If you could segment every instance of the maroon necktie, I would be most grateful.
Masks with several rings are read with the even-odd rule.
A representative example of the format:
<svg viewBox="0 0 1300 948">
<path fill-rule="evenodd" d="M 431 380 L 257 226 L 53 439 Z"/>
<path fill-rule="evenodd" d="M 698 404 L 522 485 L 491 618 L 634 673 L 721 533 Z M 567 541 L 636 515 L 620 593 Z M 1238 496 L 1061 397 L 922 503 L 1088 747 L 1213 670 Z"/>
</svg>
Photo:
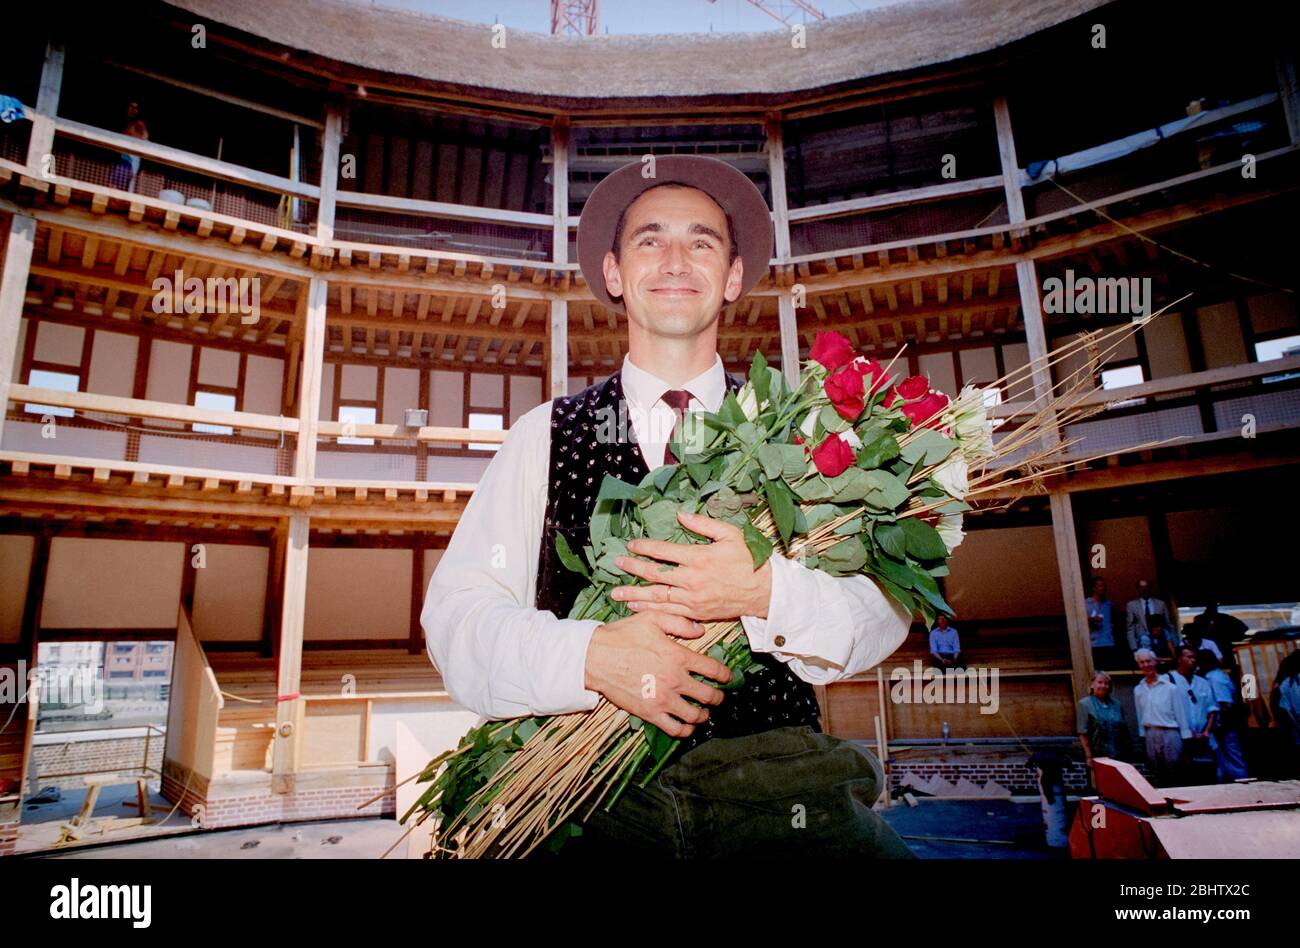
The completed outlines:
<svg viewBox="0 0 1300 948">
<path fill-rule="evenodd" d="M 669 390 L 663 394 L 662 399 L 673 411 L 677 420 L 674 426 L 674 431 L 680 423 L 692 397 L 691 392 L 684 390 Z M 663 464 L 669 465 L 678 463 L 678 459 L 673 453 L 669 444 L 665 444 Z"/>
</svg>

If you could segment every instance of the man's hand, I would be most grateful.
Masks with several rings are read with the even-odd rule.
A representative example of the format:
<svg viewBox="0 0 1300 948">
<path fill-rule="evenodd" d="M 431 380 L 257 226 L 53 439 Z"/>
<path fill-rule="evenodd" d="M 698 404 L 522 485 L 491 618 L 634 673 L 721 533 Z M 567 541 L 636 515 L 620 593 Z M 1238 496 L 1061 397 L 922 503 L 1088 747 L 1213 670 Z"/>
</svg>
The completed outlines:
<svg viewBox="0 0 1300 948">
<path fill-rule="evenodd" d="M 733 620 L 743 616 L 766 618 L 771 595 L 771 565 L 769 561 L 756 571 L 740 527 L 705 516 L 681 512 L 678 516 L 679 522 L 688 529 L 713 541 L 708 544 L 680 544 L 639 538 L 628 543 L 629 552 L 663 562 L 653 562 L 632 557 L 618 557 L 616 564 L 625 571 L 648 581 L 650 585 L 620 586 L 612 590 L 613 599 L 627 601 L 635 611 L 658 611 L 703 622 Z M 666 571 L 661 563 L 678 564 Z"/>
<path fill-rule="evenodd" d="M 685 700 L 686 696 L 706 705 L 718 705 L 724 697 L 721 690 L 691 677 L 692 671 L 724 684 L 730 680 L 732 674 L 725 664 L 689 649 L 668 637 L 697 638 L 703 634 L 703 627 L 683 617 L 659 613 L 645 613 L 597 626 L 587 650 L 584 687 L 599 692 L 619 707 L 652 724 L 676 739 L 688 736 L 709 717 L 707 709 L 695 707 Z"/>
</svg>

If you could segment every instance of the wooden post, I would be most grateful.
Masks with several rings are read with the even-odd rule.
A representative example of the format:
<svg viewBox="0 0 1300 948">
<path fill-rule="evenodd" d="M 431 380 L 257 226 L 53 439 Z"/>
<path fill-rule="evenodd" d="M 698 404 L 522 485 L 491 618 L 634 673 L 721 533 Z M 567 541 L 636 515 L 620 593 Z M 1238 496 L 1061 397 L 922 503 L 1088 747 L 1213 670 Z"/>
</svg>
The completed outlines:
<svg viewBox="0 0 1300 948">
<path fill-rule="evenodd" d="M 1026 219 L 1020 183 L 1020 171 L 1018 166 L 1012 128 L 1007 101 L 1005 95 L 998 95 L 993 102 L 994 114 L 1009 222 L 1013 224 L 1020 223 Z M 1023 229 L 1013 230 L 1013 235 L 1019 237 L 1027 232 Z"/>
<path fill-rule="evenodd" d="M 780 113 L 768 113 L 766 120 L 766 147 L 768 158 L 769 182 L 773 207 L 775 250 L 778 273 L 782 273 L 789 262 L 791 251 L 784 159 L 783 132 Z M 781 346 L 781 366 L 787 383 L 792 387 L 798 386 L 800 372 L 797 318 L 789 286 L 781 286 L 777 296 Z"/>
<path fill-rule="evenodd" d="M 14 380 L 16 351 L 36 230 L 35 218 L 15 214 L 11 219 L 0 270 L 0 441 L 3 436 L 10 387 Z"/>
<path fill-rule="evenodd" d="M 281 611 L 283 606 L 284 569 L 287 541 L 287 530 L 282 520 L 278 521 L 269 538 L 267 550 L 267 575 L 265 587 L 261 652 L 262 656 L 278 658 Z"/>
<path fill-rule="evenodd" d="M 1071 654 L 1072 676 L 1076 700 L 1087 694 L 1092 673 L 1091 638 L 1084 599 L 1085 595 L 1071 495 L 1067 493 L 1052 493 L 1049 498 L 1054 542 Z M 1030 360 L 1046 360 L 1048 344 L 1039 295 L 1036 266 L 1033 260 L 1021 259 L 1016 264 L 1017 280 Z M 1040 367 L 1033 374 L 1034 397 L 1045 400 L 1050 397 L 1053 387 L 1050 370 Z M 1055 426 L 1048 428 L 1044 438 L 1048 445 L 1060 444 L 1060 432 Z"/>
<path fill-rule="evenodd" d="M 304 330 L 298 406 L 299 428 L 294 473 L 297 478 L 307 481 L 315 478 L 316 439 L 320 414 L 320 401 L 325 343 L 326 339 L 325 319 L 328 282 L 321 278 L 311 278 L 306 288 L 300 292 L 298 310 L 303 320 Z"/>
<path fill-rule="evenodd" d="M 272 790 L 276 793 L 292 793 L 295 787 L 295 774 L 298 769 L 303 699 L 296 696 L 300 689 L 307 583 L 309 519 L 306 513 L 296 512 L 289 516 L 285 559 L 283 600 L 277 681 L 276 724 L 273 747 L 273 771 Z"/>
<path fill-rule="evenodd" d="M 333 241 L 340 154 L 342 119 L 342 108 L 337 102 L 330 102 L 327 106 L 322 145 L 320 195 L 317 216 L 317 238 L 323 241 Z"/>
<path fill-rule="evenodd" d="M 55 118 L 57 114 L 60 96 L 64 62 L 64 47 L 60 44 L 52 42 L 47 44 L 42 74 L 34 110 L 26 164 L 42 175 L 53 167 L 45 164 L 47 155 L 52 155 L 55 135 Z"/>
<path fill-rule="evenodd" d="M 552 126 L 552 148 L 553 262 L 566 265 L 569 261 L 569 230 L 568 226 L 569 196 L 568 180 L 569 170 L 570 131 L 567 116 L 557 116 Z M 567 299 L 553 299 L 551 303 L 549 330 L 546 342 L 548 377 L 548 400 L 568 395 L 568 322 Z"/>
</svg>

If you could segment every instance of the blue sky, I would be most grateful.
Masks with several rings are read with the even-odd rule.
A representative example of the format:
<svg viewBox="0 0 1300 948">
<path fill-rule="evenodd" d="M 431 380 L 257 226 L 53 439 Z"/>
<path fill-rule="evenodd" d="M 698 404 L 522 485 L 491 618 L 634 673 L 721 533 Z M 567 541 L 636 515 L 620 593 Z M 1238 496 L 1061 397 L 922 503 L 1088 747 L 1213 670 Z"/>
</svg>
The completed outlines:
<svg viewBox="0 0 1300 948">
<path fill-rule="evenodd" d="M 613 34 L 723 32 L 763 31 L 781 28 L 779 22 L 744 0 L 602 0 L 600 7 L 601 32 Z M 498 21 L 512 27 L 540 33 L 549 32 L 550 0 L 379 0 L 375 5 L 410 9 L 475 22 L 492 23 Z M 830 17 L 893 4 L 907 0 L 807 0 L 812 5 Z M 351 0 L 358 3 L 366 3 L 370 0 Z"/>
</svg>

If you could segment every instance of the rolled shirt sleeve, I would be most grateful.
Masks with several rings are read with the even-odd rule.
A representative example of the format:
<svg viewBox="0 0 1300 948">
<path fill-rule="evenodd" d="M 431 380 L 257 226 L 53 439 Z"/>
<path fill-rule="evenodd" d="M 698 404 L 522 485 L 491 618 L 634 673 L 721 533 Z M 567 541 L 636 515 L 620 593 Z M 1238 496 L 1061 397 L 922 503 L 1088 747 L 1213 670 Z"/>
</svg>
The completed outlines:
<svg viewBox="0 0 1300 948">
<path fill-rule="evenodd" d="M 887 658 L 903 643 L 911 624 L 911 613 L 890 598 L 867 576 L 835 577 L 774 553 L 770 560 L 772 564 L 771 594 L 767 619 L 745 616 L 741 620 L 753 651 L 769 653 L 788 664 L 798 677 L 813 684 L 824 684 L 865 671 Z"/>
<path fill-rule="evenodd" d="M 453 700 L 490 719 L 531 715 L 549 715 L 595 708 L 600 694 L 584 687 L 587 648 L 598 621 L 562 619 L 534 607 L 538 554 L 543 533 L 549 462 L 549 403 L 543 403 L 518 420 L 482 476 L 429 583 L 421 615 L 428 652 Z"/>
</svg>

